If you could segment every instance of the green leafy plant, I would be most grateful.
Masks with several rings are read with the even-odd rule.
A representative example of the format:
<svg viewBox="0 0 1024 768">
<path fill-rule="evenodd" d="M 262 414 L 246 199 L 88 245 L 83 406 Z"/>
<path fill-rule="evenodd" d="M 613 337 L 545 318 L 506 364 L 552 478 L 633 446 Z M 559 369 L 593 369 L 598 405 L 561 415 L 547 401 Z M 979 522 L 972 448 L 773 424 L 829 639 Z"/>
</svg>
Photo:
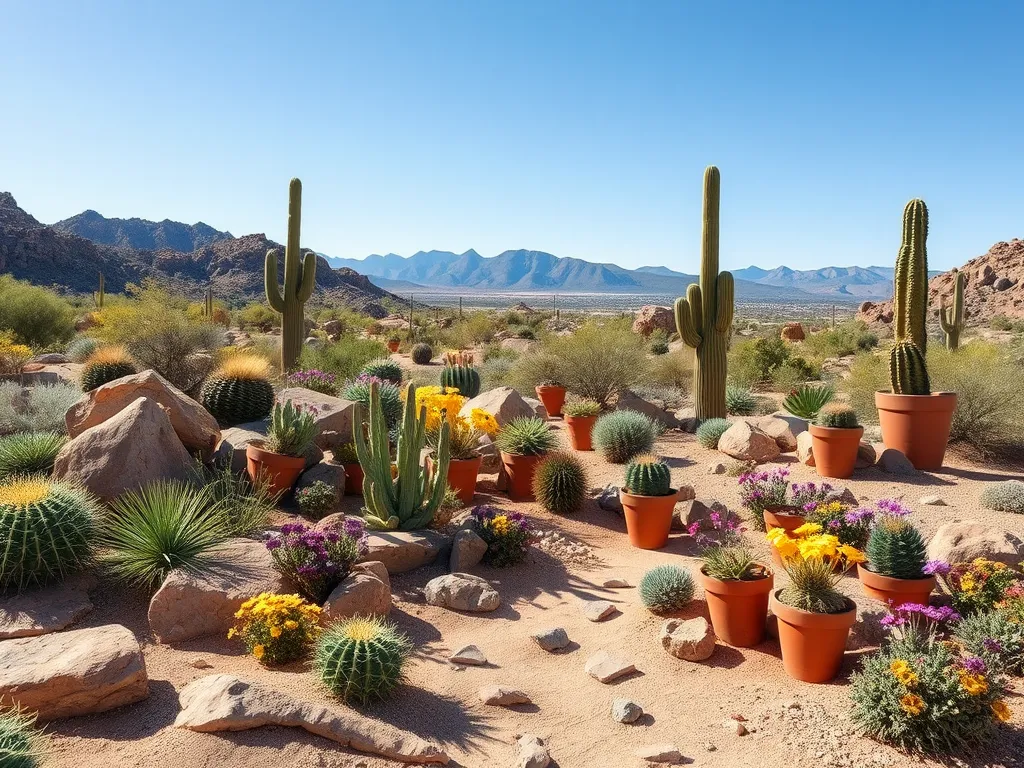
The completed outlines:
<svg viewBox="0 0 1024 768">
<path fill-rule="evenodd" d="M 789 346 L 778 337 L 768 338 L 761 337 L 735 343 L 728 351 L 728 367 L 730 379 L 737 384 L 750 387 L 759 388 L 771 382 L 777 371 L 785 365 L 792 355 Z M 720 417 L 725 414 L 715 414 Z"/>
<path fill-rule="evenodd" d="M 231 355 L 205 381 L 200 392 L 200 402 L 222 424 L 233 425 L 264 420 L 273 409 L 275 397 L 274 388 L 270 380 L 271 373 L 268 361 L 259 355 L 241 353 Z"/>
<path fill-rule="evenodd" d="M 968 616 L 957 623 L 954 630 L 954 638 L 966 651 L 985 660 L 989 667 L 1007 674 L 1020 675 L 1024 670 L 1024 623 L 1014 619 L 1013 613 L 997 609 Z"/>
<path fill-rule="evenodd" d="M 524 417 L 515 418 L 500 428 L 495 441 L 499 449 L 506 454 L 524 456 L 537 456 L 546 454 L 554 448 L 556 442 L 554 433 L 550 429 L 547 423 L 536 417 Z"/>
<path fill-rule="evenodd" d="M 723 418 L 712 418 L 701 423 L 696 430 L 695 435 L 698 442 L 704 447 L 710 449 L 717 449 L 719 440 L 724 433 L 732 426 L 733 423 Z"/>
<path fill-rule="evenodd" d="M 17 280 L 9 275 L 1 275 L 0 280 L 0 328 L 11 330 L 17 342 L 35 348 L 42 348 L 68 341 L 74 334 L 74 311 L 67 301 L 50 290 Z"/>
<path fill-rule="evenodd" d="M 90 562 L 100 508 L 96 500 L 84 490 L 65 482 L 32 477 L 16 477 L 0 482 L 0 589 L 11 587 L 19 589 L 27 586 L 61 580 Z"/>
<path fill-rule="evenodd" d="M 621 410 L 602 415 L 595 423 L 592 433 L 592 439 L 595 446 L 602 454 L 607 461 L 620 464 L 624 463 L 634 456 L 648 452 L 652 449 L 658 429 L 651 418 L 638 412 L 627 410 Z"/>
<path fill-rule="evenodd" d="M 35 725 L 35 718 L 16 709 L 0 712 L 0 765 L 4 768 L 41 768 L 44 764 L 48 741 L 41 731 Z"/>
<path fill-rule="evenodd" d="M 276 403 L 273 407 L 264 446 L 267 451 L 284 455 L 297 457 L 305 455 L 313 443 L 317 430 L 314 408 L 293 405 L 292 400 Z"/>
<path fill-rule="evenodd" d="M 384 699 L 404 680 L 404 666 L 413 649 L 411 641 L 392 624 L 378 618 L 355 617 L 333 624 L 324 631 L 317 643 L 314 658 L 314 670 L 321 683 L 334 695 L 343 700 L 363 704 L 375 699 Z"/>
<path fill-rule="evenodd" d="M 638 590 L 642 603 L 654 614 L 666 614 L 681 609 L 693 599 L 695 587 L 693 578 L 688 570 L 672 565 L 660 565 L 651 569 L 644 574 L 638 586 Z"/>
<path fill-rule="evenodd" d="M 891 578 L 906 579 L 919 579 L 925 576 L 924 569 L 927 559 L 925 543 L 919 531 L 904 517 L 882 514 L 876 517 L 866 548 L 866 554 L 870 568 L 874 572 Z"/>
<path fill-rule="evenodd" d="M 597 402 L 593 400 L 583 399 L 574 399 L 566 403 L 563 407 L 563 415 L 578 418 L 595 417 L 601 414 L 601 405 Z"/>
<path fill-rule="evenodd" d="M 587 495 L 588 486 L 587 475 L 582 463 L 575 454 L 556 452 L 550 454 L 539 463 L 535 472 L 532 486 L 535 497 L 545 510 L 560 515 L 568 515 L 578 512 L 582 507 Z"/>
<path fill-rule="evenodd" d="M 744 416 L 753 415 L 757 409 L 757 399 L 749 389 L 743 387 L 731 386 L 726 387 L 726 405 L 727 413 L 731 415 Z"/>
<path fill-rule="evenodd" d="M 1008 481 L 995 482 L 987 484 L 981 493 L 980 502 L 983 507 L 998 511 L 1024 514 L 1024 482 L 1017 480 L 1006 480 Z"/>
<path fill-rule="evenodd" d="M 418 343 L 412 346 L 410 355 L 413 362 L 419 365 L 427 365 L 433 360 L 433 351 L 429 344 L 423 343 Z"/>
<path fill-rule="evenodd" d="M 646 454 L 634 457 L 627 463 L 625 473 L 625 488 L 628 493 L 641 496 L 668 496 L 677 492 L 671 486 L 671 477 L 670 470 L 667 464 L 655 455 Z"/>
<path fill-rule="evenodd" d="M 820 411 L 834 399 L 836 390 L 831 386 L 826 384 L 812 385 L 804 384 L 799 386 L 788 395 L 783 402 L 783 408 L 792 415 L 810 421 L 815 419 Z"/>
<path fill-rule="evenodd" d="M 0 479 L 5 479 L 13 475 L 41 473 L 48 473 L 52 470 L 56 456 L 66 442 L 66 437 L 52 432 L 29 432 L 0 437 Z"/>
<path fill-rule="evenodd" d="M 669 352 L 669 346 L 667 342 L 663 340 L 655 340 L 651 342 L 649 347 L 651 354 L 658 356 L 666 354 Z"/>
<path fill-rule="evenodd" d="M 137 369 L 127 351 L 124 347 L 111 345 L 100 348 L 89 357 L 82 370 L 80 380 L 83 392 L 88 392 L 102 385 L 114 380 L 137 373 Z"/>
<path fill-rule="evenodd" d="M 375 377 L 390 382 L 396 386 L 401 384 L 403 379 L 403 371 L 398 362 L 389 358 L 382 358 L 369 361 L 361 368 L 360 373 L 365 375 Z"/>
<path fill-rule="evenodd" d="M 830 428 L 853 429 L 859 426 L 856 413 L 850 406 L 836 403 L 830 403 L 822 408 L 815 417 L 815 425 Z"/>
<path fill-rule="evenodd" d="M 766 568 L 758 562 L 754 554 L 747 548 L 739 543 L 710 547 L 703 552 L 703 570 L 708 576 L 723 581 L 744 581 L 757 580 L 765 577 L 768 572 Z"/>
<path fill-rule="evenodd" d="M 295 492 L 295 498 L 301 513 L 307 517 L 318 520 L 335 511 L 338 504 L 338 494 L 336 489 L 327 483 L 319 480 L 306 487 L 300 489 Z"/>
</svg>

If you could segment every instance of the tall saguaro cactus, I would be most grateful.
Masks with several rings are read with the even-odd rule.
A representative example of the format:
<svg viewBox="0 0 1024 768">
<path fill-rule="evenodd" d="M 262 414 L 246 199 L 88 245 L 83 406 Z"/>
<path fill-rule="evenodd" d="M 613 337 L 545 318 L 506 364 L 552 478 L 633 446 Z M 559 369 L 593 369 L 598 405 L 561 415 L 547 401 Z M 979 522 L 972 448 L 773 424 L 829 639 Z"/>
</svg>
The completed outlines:
<svg viewBox="0 0 1024 768">
<path fill-rule="evenodd" d="M 678 298 L 674 307 L 677 328 L 684 343 L 695 350 L 694 396 L 697 419 L 723 418 L 727 415 L 726 400 L 727 352 L 734 312 L 734 280 L 730 272 L 719 272 L 719 231 L 720 173 L 716 166 L 708 166 L 704 175 L 703 220 L 700 283 L 689 285 L 685 298 Z"/>
<path fill-rule="evenodd" d="M 103 272 L 99 272 L 99 276 L 98 291 L 94 292 L 94 301 L 98 309 L 102 309 L 104 305 L 105 295 L 105 281 Z"/>
<path fill-rule="evenodd" d="M 214 307 L 213 292 L 211 287 L 207 287 L 204 299 L 204 308 L 203 313 L 206 318 L 212 320 L 214 311 Z"/>
<path fill-rule="evenodd" d="M 928 212 L 924 201 L 917 199 L 909 201 L 904 211 L 902 244 L 896 262 L 894 284 L 894 344 L 890 354 L 890 378 L 893 392 L 897 394 L 930 395 L 930 384 L 925 360 L 927 337 L 926 329 L 928 292 L 927 257 L 926 244 L 928 225 Z"/>
<path fill-rule="evenodd" d="M 945 336 L 946 348 L 951 351 L 958 349 L 960 334 L 964 326 L 964 316 L 963 295 L 965 279 L 962 272 L 955 270 L 952 306 L 947 307 L 945 303 L 945 297 L 940 298 L 939 320 L 941 329 Z"/>
<path fill-rule="evenodd" d="M 312 251 L 300 257 L 301 193 L 301 180 L 292 178 L 289 189 L 289 211 L 283 287 L 278 284 L 278 252 L 274 249 L 268 251 L 265 262 L 265 288 L 268 301 L 271 307 L 282 315 L 281 372 L 287 372 L 293 367 L 299 356 L 304 338 L 304 305 L 313 291 L 315 279 L 316 257 Z"/>
</svg>

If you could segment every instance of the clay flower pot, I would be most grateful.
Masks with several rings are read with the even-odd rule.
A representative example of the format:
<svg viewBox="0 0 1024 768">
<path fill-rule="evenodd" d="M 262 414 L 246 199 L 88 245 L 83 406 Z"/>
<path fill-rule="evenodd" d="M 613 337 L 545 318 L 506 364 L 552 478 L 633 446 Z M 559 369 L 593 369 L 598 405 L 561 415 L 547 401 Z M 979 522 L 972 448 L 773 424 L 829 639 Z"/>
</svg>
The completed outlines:
<svg viewBox="0 0 1024 768">
<path fill-rule="evenodd" d="M 678 491 L 674 488 L 671 494 L 664 496 L 643 496 L 631 494 L 620 488 L 619 496 L 623 509 L 629 541 L 632 546 L 643 549 L 660 549 L 667 543 L 672 521 L 674 508 L 678 498 Z"/>
<path fill-rule="evenodd" d="M 274 494 L 279 494 L 290 490 L 294 485 L 305 468 L 307 460 L 303 457 L 296 457 L 270 452 L 255 444 L 250 444 L 246 447 L 247 471 L 249 476 L 254 482 L 261 476 L 265 477 L 269 483 L 269 490 Z"/>
<path fill-rule="evenodd" d="M 399 351 L 400 341 L 387 341 L 387 347 L 391 353 L 395 353 Z"/>
<path fill-rule="evenodd" d="M 478 475 L 482 462 L 482 456 L 477 456 L 470 459 L 450 459 L 447 480 L 447 484 L 452 490 L 456 491 L 461 501 L 467 506 L 472 505 Z M 427 456 L 427 471 L 432 474 L 434 463 L 432 457 Z"/>
<path fill-rule="evenodd" d="M 929 395 L 905 395 L 888 392 L 875 392 L 875 401 L 878 412 L 884 447 L 901 451 L 918 470 L 939 470 L 942 466 L 953 415 L 958 400 L 955 392 L 935 392 Z"/>
<path fill-rule="evenodd" d="M 710 617 L 716 636 L 725 643 L 733 647 L 748 648 L 760 644 L 765 638 L 769 596 L 774 586 L 774 575 L 769 571 L 765 577 L 753 580 L 724 581 L 707 575 L 702 568 L 700 572 L 701 583 L 704 588 Z"/>
<path fill-rule="evenodd" d="M 579 416 L 575 417 L 567 415 L 563 417 L 567 428 L 567 432 L 571 446 L 576 450 L 581 451 L 593 451 L 592 438 L 592 431 L 594 424 L 597 420 L 597 416 Z"/>
<path fill-rule="evenodd" d="M 784 668 L 790 677 L 804 682 L 821 683 L 834 679 L 838 674 L 842 665 L 849 632 L 856 620 L 856 605 L 850 600 L 848 611 L 836 614 L 821 614 L 808 612 L 785 605 L 778 600 L 779 589 L 770 595 L 770 608 L 776 618 Z"/>
<path fill-rule="evenodd" d="M 532 486 L 533 479 L 537 465 L 546 457 L 542 455 L 519 455 L 509 454 L 502 451 L 501 458 L 506 477 L 506 489 L 511 500 L 520 501 L 534 501 Z"/>
<path fill-rule="evenodd" d="M 906 603 L 915 603 L 928 606 L 930 595 L 937 583 L 936 577 L 932 575 L 917 579 L 902 579 L 884 576 L 874 572 L 867 568 L 862 564 L 858 564 L 857 571 L 864 592 L 867 596 L 888 604 L 891 608 L 895 608 Z"/>
<path fill-rule="evenodd" d="M 548 413 L 549 417 L 559 417 L 562 413 L 562 407 L 565 401 L 566 391 L 565 387 L 557 385 L 541 385 L 534 388 L 537 394 Z"/>
<path fill-rule="evenodd" d="M 772 528 L 781 528 L 789 533 L 807 522 L 798 507 L 788 505 L 767 507 L 762 513 L 766 528 L 769 532 Z M 783 566 L 782 560 L 775 547 L 771 545 L 771 558 L 773 563 L 778 566 Z"/>
<path fill-rule="evenodd" d="M 812 438 L 812 448 L 816 471 L 821 477 L 838 478 L 847 478 L 852 476 L 855 468 L 861 438 L 864 431 L 863 427 L 849 428 L 840 428 L 826 427 L 810 424 L 808 428 Z"/>
<path fill-rule="evenodd" d="M 362 490 L 364 475 L 361 465 L 357 462 L 342 465 L 345 471 L 345 493 L 353 495 L 362 495 Z"/>
</svg>

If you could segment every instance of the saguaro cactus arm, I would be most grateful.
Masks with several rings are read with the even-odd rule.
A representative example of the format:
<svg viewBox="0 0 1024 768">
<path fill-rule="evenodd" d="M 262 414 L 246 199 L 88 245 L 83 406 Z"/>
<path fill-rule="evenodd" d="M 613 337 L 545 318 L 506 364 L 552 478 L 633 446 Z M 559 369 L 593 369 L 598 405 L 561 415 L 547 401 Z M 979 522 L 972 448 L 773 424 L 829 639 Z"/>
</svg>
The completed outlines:
<svg viewBox="0 0 1024 768">
<path fill-rule="evenodd" d="M 717 287 L 718 294 L 717 301 L 717 316 L 715 324 L 715 332 L 731 334 L 734 312 L 734 278 L 730 272 L 720 272 Z"/>
<path fill-rule="evenodd" d="M 954 350 L 959 347 L 959 337 L 964 325 L 964 305 L 963 296 L 965 279 L 963 273 L 956 271 L 954 283 L 952 306 L 946 307 L 944 296 L 940 297 L 939 320 L 941 329 L 945 335 L 947 349 Z"/>
</svg>

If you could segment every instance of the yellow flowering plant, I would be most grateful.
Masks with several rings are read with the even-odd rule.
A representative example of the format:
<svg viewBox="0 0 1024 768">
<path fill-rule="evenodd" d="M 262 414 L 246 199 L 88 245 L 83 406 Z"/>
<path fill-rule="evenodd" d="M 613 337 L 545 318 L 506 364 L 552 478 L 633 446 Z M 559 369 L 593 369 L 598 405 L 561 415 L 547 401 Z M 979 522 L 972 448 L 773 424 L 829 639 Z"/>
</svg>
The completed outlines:
<svg viewBox="0 0 1024 768">
<path fill-rule="evenodd" d="M 806 523 L 790 532 L 778 527 L 768 531 L 767 539 L 777 551 L 790 578 L 790 585 L 781 590 L 779 596 L 780 601 L 795 608 L 815 613 L 840 613 L 849 609 L 849 600 L 835 589 L 849 565 L 866 561 L 863 553 L 853 546 L 842 543 L 836 535 L 824 533 L 820 524 Z"/>
<path fill-rule="evenodd" d="M 958 611 L 966 615 L 988 611 L 1004 600 L 1010 590 L 1021 581 L 1021 573 L 1003 563 L 991 561 L 984 558 L 977 558 L 970 562 L 954 564 L 941 578 L 944 585 Z"/>
<path fill-rule="evenodd" d="M 472 459 L 478 455 L 480 439 L 485 436 L 494 437 L 498 430 L 498 424 L 494 416 L 483 409 L 474 408 L 467 417 L 459 413 L 468 399 L 459 394 L 457 389 L 434 386 L 416 388 L 416 411 L 426 408 L 426 435 L 427 443 L 432 449 L 436 449 L 442 423 L 446 421 L 450 426 L 449 439 L 451 459 L 456 460 Z"/>
<path fill-rule="evenodd" d="M 0 374 L 7 375 L 20 374 L 25 365 L 33 355 L 30 347 L 16 342 L 12 331 L 2 331 L 0 335 Z"/>
<path fill-rule="evenodd" d="M 285 594 L 263 593 L 244 602 L 235 614 L 236 623 L 228 632 L 228 638 L 239 637 L 245 645 L 248 653 L 262 663 L 269 666 L 287 663 L 301 658 L 318 635 L 321 610 L 319 606 L 308 602 L 298 594 Z"/>
</svg>

